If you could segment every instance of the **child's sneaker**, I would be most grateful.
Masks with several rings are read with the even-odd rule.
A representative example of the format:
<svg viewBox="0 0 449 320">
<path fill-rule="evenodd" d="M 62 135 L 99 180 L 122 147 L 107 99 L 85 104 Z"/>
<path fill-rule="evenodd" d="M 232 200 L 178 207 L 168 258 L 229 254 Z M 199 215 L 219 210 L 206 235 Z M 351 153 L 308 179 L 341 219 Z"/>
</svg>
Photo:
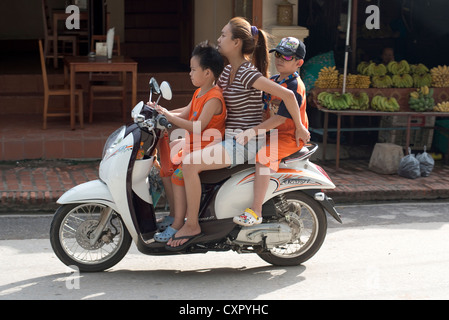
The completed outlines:
<svg viewBox="0 0 449 320">
<path fill-rule="evenodd" d="M 244 213 L 240 215 L 233 218 L 233 222 L 239 225 L 246 226 L 250 226 L 257 225 L 262 223 L 262 217 L 258 217 L 256 213 L 252 210 L 248 208 L 244 211 Z"/>
</svg>

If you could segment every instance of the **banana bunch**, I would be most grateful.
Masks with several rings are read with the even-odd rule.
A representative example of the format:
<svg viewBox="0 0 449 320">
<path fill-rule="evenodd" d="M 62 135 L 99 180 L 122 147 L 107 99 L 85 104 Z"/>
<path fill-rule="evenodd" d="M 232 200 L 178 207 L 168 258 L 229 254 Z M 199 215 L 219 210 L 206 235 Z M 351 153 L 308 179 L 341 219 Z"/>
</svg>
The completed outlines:
<svg viewBox="0 0 449 320">
<path fill-rule="evenodd" d="M 327 108 L 329 108 L 329 106 L 331 106 L 333 98 L 333 94 L 329 92 L 324 91 L 320 93 L 319 93 L 317 97 L 318 103 L 323 106 Z"/>
<path fill-rule="evenodd" d="M 359 75 L 348 74 L 347 76 L 346 83 L 346 88 L 369 88 L 371 81 L 369 76 Z M 341 88 L 343 87 L 343 83 L 344 77 L 345 76 L 341 75 L 339 77 L 338 87 Z"/>
<path fill-rule="evenodd" d="M 392 78 L 393 84 L 394 87 L 399 88 L 410 88 L 414 86 L 414 82 L 413 77 L 409 74 L 404 74 L 398 75 L 400 74 L 394 74 Z"/>
<path fill-rule="evenodd" d="M 419 74 L 415 73 L 412 77 L 413 77 L 414 87 L 418 88 L 421 87 L 427 86 L 431 86 L 432 82 L 432 77 L 430 73 Z"/>
<path fill-rule="evenodd" d="M 335 66 L 333 67 L 326 67 L 322 68 L 315 83 L 315 87 L 320 88 L 337 88 L 338 86 L 338 81 L 339 73 Z"/>
<path fill-rule="evenodd" d="M 368 94 L 364 92 L 360 92 L 360 93 L 353 94 L 353 103 L 351 107 L 351 109 L 356 110 L 365 110 L 369 109 L 369 105 L 370 100 Z"/>
<path fill-rule="evenodd" d="M 350 107 L 354 102 L 353 103 L 353 98 L 351 93 L 347 93 L 343 94 L 337 93 L 322 92 L 317 96 L 319 104 L 325 107 L 332 110 L 345 110 L 350 108 Z"/>
<path fill-rule="evenodd" d="M 372 79 L 372 84 L 374 88 L 389 88 L 393 86 L 393 82 L 392 78 L 388 75 L 384 75 L 386 76 L 373 76 Z"/>
<path fill-rule="evenodd" d="M 356 75 L 357 77 L 357 81 L 355 85 L 355 88 L 369 88 L 371 83 L 371 80 L 369 76 L 360 75 Z"/>
<path fill-rule="evenodd" d="M 432 88 L 431 90 L 428 86 L 424 86 L 417 89 L 418 94 L 419 93 L 421 92 L 424 96 L 428 96 L 429 95 L 433 96 L 433 92 L 434 92 Z"/>
<path fill-rule="evenodd" d="M 439 66 L 431 69 L 432 82 L 432 86 L 435 87 L 449 87 L 449 67 L 445 65 L 443 66 Z"/>
<path fill-rule="evenodd" d="M 410 109 L 420 112 L 427 111 L 432 111 L 435 105 L 435 102 L 433 96 L 434 91 L 433 89 L 428 87 L 429 86 L 424 86 L 420 88 L 419 88 L 415 91 L 410 93 L 409 103 Z"/>
<path fill-rule="evenodd" d="M 390 97 L 390 98 L 378 95 L 376 95 L 372 100 L 371 102 L 371 106 L 374 110 L 386 112 L 392 112 L 399 111 L 400 107 L 397 101 L 394 97 Z"/>
<path fill-rule="evenodd" d="M 387 71 L 387 67 L 383 64 L 377 64 L 371 61 L 369 62 L 362 62 L 357 66 L 357 70 L 360 74 L 368 76 L 382 76 L 386 75 Z"/>
<path fill-rule="evenodd" d="M 434 105 L 433 111 L 440 112 L 449 112 L 449 101 L 445 101 L 445 102 L 438 103 L 435 107 Z"/>
<path fill-rule="evenodd" d="M 419 75 L 423 75 L 429 73 L 429 70 L 424 64 L 420 63 L 421 64 L 414 65 L 410 65 L 410 73 Z"/>
<path fill-rule="evenodd" d="M 370 60 L 370 62 L 364 61 L 363 61 L 359 63 L 357 67 L 357 72 L 360 74 L 365 75 L 365 71 L 371 62 Z"/>
<path fill-rule="evenodd" d="M 388 72 L 394 75 L 402 75 L 410 73 L 410 67 L 409 63 L 405 60 L 403 60 L 399 62 L 395 61 L 391 61 L 387 66 L 387 68 Z"/>
</svg>

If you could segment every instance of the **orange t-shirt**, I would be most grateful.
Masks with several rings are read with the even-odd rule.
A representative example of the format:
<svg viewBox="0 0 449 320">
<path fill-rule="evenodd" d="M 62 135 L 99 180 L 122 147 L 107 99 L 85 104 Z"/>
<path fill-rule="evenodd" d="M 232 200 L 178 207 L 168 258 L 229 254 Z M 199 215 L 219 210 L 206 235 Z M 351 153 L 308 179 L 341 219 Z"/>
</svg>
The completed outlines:
<svg viewBox="0 0 449 320">
<path fill-rule="evenodd" d="M 215 132 L 211 131 L 207 132 L 209 134 L 213 134 L 220 135 L 219 139 L 222 139 L 225 133 L 226 115 L 226 108 L 224 99 L 222 93 L 222 91 L 219 87 L 215 86 L 199 98 L 198 96 L 201 89 L 197 89 L 194 94 L 191 103 L 190 111 L 188 119 L 191 121 L 197 121 L 200 116 L 205 105 L 210 99 L 216 98 L 220 100 L 222 105 L 222 112 L 219 114 L 212 117 L 209 123 L 201 133 L 202 136 L 195 135 L 191 133 L 186 134 L 186 144 L 190 143 L 190 152 L 200 149 L 203 149 L 219 137 L 212 135 L 208 137 L 203 134 L 207 129 L 215 129 Z"/>
<path fill-rule="evenodd" d="M 283 101 L 279 98 L 275 96 L 271 96 L 269 101 L 265 101 L 268 105 L 266 112 L 268 116 L 277 114 L 287 118 L 285 122 L 276 128 L 278 132 L 277 142 L 277 146 L 270 146 L 270 138 L 267 136 L 267 145 L 258 152 L 257 159 L 258 162 L 276 171 L 278 168 L 280 160 L 302 149 L 304 145 L 303 141 L 300 141 L 300 147 L 296 146 L 295 133 L 295 125 Z M 305 128 L 308 128 L 308 119 L 306 111 L 306 98 L 305 85 L 299 76 L 288 80 L 280 85 L 294 91 L 300 110 L 301 121 Z M 271 78 L 272 82 L 277 80 L 277 76 Z"/>
<path fill-rule="evenodd" d="M 200 150 L 204 148 L 219 137 L 210 136 L 209 141 L 202 141 L 203 137 L 199 137 L 200 144 L 197 141 L 198 137 L 195 136 L 194 139 L 190 139 L 190 134 L 186 131 L 186 144 L 189 143 L 189 148 L 186 146 L 182 149 L 172 158 L 170 158 L 170 151 L 168 134 L 161 139 L 159 147 L 161 162 L 161 168 L 160 177 L 170 177 L 178 167 L 185 155 L 194 150 L 198 149 L 197 146 L 200 146 Z M 218 98 L 222 103 L 222 111 L 219 115 L 214 115 L 207 126 L 202 132 L 202 136 L 206 129 L 216 129 L 216 133 L 220 135 L 220 139 L 224 138 L 226 118 L 226 108 L 221 89 L 216 86 L 200 97 L 198 96 L 200 89 L 196 90 L 193 96 L 191 103 L 190 112 L 188 118 L 191 121 L 196 121 L 200 115 L 206 102 L 213 98 Z M 183 154 L 183 150 L 189 151 Z"/>
<path fill-rule="evenodd" d="M 226 114 L 227 116 L 225 102 L 220 88 L 216 86 L 200 97 L 198 97 L 200 89 L 197 90 L 192 98 L 190 111 L 188 120 L 193 121 L 197 121 L 202 111 L 205 104 L 211 99 L 216 98 L 220 100 L 222 104 L 222 111 L 219 115 L 214 115 L 204 130 L 202 131 L 200 136 L 186 132 L 186 147 L 189 146 L 189 149 L 184 148 L 178 152 L 178 154 L 171 159 L 172 163 L 180 164 L 174 167 L 174 171 L 171 177 L 172 183 L 180 186 L 184 186 L 184 182 L 181 162 L 188 152 L 184 153 L 182 151 L 186 149 L 190 152 L 196 150 L 203 149 L 212 143 L 221 142 L 225 134 Z M 194 139 L 190 139 L 192 135 Z"/>
</svg>

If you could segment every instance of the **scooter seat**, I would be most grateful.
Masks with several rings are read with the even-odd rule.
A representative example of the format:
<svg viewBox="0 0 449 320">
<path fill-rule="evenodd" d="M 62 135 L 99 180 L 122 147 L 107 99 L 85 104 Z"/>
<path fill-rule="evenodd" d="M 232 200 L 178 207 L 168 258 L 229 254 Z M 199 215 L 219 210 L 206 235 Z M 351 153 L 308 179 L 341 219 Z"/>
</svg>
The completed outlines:
<svg viewBox="0 0 449 320">
<path fill-rule="evenodd" d="M 206 184 L 216 184 L 221 182 L 227 179 L 238 172 L 246 170 L 251 168 L 254 169 L 256 164 L 243 163 L 245 164 L 238 165 L 230 169 L 226 168 L 217 170 L 205 171 L 200 174 L 201 183 Z M 282 159 L 282 162 L 287 163 L 289 162 L 303 160 L 308 158 L 317 150 L 318 146 L 317 144 L 311 142 L 295 153 L 287 157 Z"/>
<path fill-rule="evenodd" d="M 294 153 L 289 156 L 282 159 L 282 163 L 287 163 L 295 161 L 304 160 L 308 158 L 318 149 L 318 145 L 315 143 L 310 143 L 306 144 L 302 149 Z"/>
<path fill-rule="evenodd" d="M 302 148 L 302 149 L 282 159 L 282 163 L 283 162 L 291 160 L 298 159 L 302 157 L 308 153 L 310 151 L 306 148 Z"/>
<path fill-rule="evenodd" d="M 201 172 L 200 175 L 201 183 L 204 184 L 216 184 L 221 182 L 227 179 L 233 175 L 241 171 L 255 167 L 255 164 L 250 164 L 246 163 L 244 164 L 238 165 L 232 168 L 227 168 L 216 170 L 210 170 Z"/>
</svg>

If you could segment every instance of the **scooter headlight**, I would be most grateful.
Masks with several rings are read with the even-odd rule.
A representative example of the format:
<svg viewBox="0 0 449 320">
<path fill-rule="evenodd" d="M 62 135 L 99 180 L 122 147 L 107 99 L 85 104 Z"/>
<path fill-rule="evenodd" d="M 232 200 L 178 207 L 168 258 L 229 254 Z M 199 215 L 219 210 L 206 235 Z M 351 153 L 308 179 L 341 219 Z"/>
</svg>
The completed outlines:
<svg viewBox="0 0 449 320">
<path fill-rule="evenodd" d="M 123 140 L 126 129 L 126 128 L 127 127 L 123 126 L 122 127 L 113 132 L 109 137 L 106 142 L 104 146 L 103 153 L 102 157 L 103 159 L 111 154 L 114 150 L 117 145 Z"/>
</svg>

